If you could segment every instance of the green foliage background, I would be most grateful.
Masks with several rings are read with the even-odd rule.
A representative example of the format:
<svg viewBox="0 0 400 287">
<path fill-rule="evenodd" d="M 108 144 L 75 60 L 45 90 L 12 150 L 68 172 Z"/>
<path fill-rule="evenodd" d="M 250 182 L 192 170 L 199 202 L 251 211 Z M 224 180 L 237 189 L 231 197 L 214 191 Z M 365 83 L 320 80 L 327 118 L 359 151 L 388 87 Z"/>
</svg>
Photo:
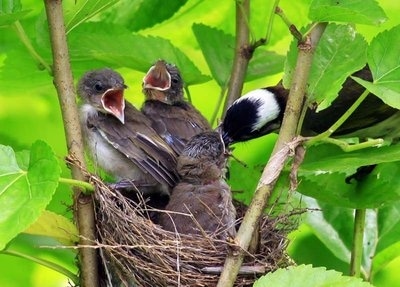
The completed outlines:
<svg viewBox="0 0 400 287">
<path fill-rule="evenodd" d="M 117 69 L 124 75 L 129 89 L 126 98 L 139 108 L 143 100 L 141 89 L 142 78 L 149 67 L 157 58 L 164 58 L 175 63 L 181 68 L 192 101 L 208 119 L 212 119 L 220 96 L 226 88 L 233 56 L 235 25 L 235 1 L 176 0 L 170 1 L 157 0 L 135 1 L 99 1 L 64 1 L 72 68 L 76 80 L 85 70 L 107 66 Z M 0 144 L 10 146 L 16 151 L 31 149 L 34 142 L 39 139 L 45 141 L 54 151 L 61 164 L 66 153 L 64 131 L 58 101 L 51 77 L 43 65 L 37 63 L 22 43 L 15 25 L 8 25 L 14 18 L 19 20 L 33 46 L 47 64 L 51 65 L 51 54 L 46 19 L 41 0 L 14 1 L 15 6 L 8 6 L 10 2 L 1 2 L 0 27 Z M 334 210 L 326 208 L 321 221 L 312 216 L 291 235 L 290 253 L 298 263 L 308 263 L 348 273 L 348 246 L 351 239 L 352 210 L 338 203 Z M 283 22 L 277 16 L 267 46 L 257 49 L 249 69 L 243 92 L 264 86 L 273 85 L 282 78 L 285 60 L 292 38 Z M 245 171 L 238 163 L 232 162 L 231 174 L 237 175 L 230 181 L 233 189 L 239 191 L 236 196 L 246 202 L 250 201 L 252 192 L 272 149 L 276 135 L 270 135 L 258 140 L 238 145 L 234 153 L 250 167 Z M 400 265 L 398 240 L 400 236 L 393 236 L 400 227 L 397 217 L 399 208 L 397 203 L 380 209 L 381 218 L 371 211 L 368 218 L 371 223 L 388 218 L 391 226 L 380 225 L 383 230 L 371 230 L 371 236 L 379 237 L 381 246 L 391 246 L 379 259 L 384 263 L 375 271 L 373 283 L 377 286 L 394 286 L 400 279 L 397 271 Z M 27 260 L 0 253 L 0 286 L 67 286 L 66 278 L 56 272 Z M 7 248 L 56 262 L 75 273 L 74 252 L 67 249 L 47 249 L 39 246 L 60 245 L 58 241 L 29 230 L 13 239 Z M 368 43 L 380 32 L 400 24 L 400 5 L 391 0 L 383 0 L 379 2 L 389 20 L 378 26 L 369 25 L 373 20 L 352 14 L 357 29 Z M 264 37 L 273 1 L 252 0 L 250 25 L 252 41 Z M 303 27 L 310 22 L 308 17 L 323 20 L 317 11 L 309 11 L 311 1 L 283 1 L 279 5 L 296 27 Z M 60 184 L 46 210 L 71 218 L 71 189 L 66 185 Z M 333 163 L 338 164 L 337 151 L 322 150 L 322 156 L 331 155 Z M 301 200 L 312 206 L 323 207 L 327 204 L 307 198 Z M 303 174 L 312 169 L 316 161 L 310 160 L 304 164 Z M 62 163 L 62 176 L 69 177 L 69 171 Z M 399 165 L 394 165 L 385 168 L 393 174 Z M 305 181 L 304 186 L 312 190 L 312 182 Z M 342 182 L 342 176 L 338 174 L 337 182 Z M 320 224 L 324 221 L 328 222 L 325 227 Z M 334 165 L 338 170 L 344 166 Z M 375 238 L 368 242 L 376 243 Z M 340 237 L 332 239 L 333 234 Z"/>
</svg>

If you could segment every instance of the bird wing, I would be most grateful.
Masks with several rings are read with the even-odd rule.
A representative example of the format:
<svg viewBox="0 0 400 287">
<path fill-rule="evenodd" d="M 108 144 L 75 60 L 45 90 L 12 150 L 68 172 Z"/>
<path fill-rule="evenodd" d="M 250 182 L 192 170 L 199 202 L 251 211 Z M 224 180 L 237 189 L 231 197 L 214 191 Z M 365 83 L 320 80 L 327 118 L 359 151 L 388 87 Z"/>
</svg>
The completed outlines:
<svg viewBox="0 0 400 287">
<path fill-rule="evenodd" d="M 115 117 L 106 114 L 100 113 L 95 117 L 88 117 L 88 124 L 95 126 L 103 138 L 133 162 L 138 167 L 143 171 L 153 176 L 158 182 L 167 184 L 171 187 L 175 185 L 178 180 L 178 176 L 176 170 L 176 154 L 157 134 L 150 126 L 150 121 L 130 104 L 126 102 L 125 113 L 125 124 L 120 123 Z"/>
<path fill-rule="evenodd" d="M 152 126 L 156 131 L 178 155 L 181 154 L 186 143 L 195 135 L 202 132 L 211 130 L 211 126 L 198 110 L 188 103 L 183 102 L 179 104 L 171 105 L 166 104 L 159 101 L 147 100 L 142 107 L 142 111 L 152 122 Z"/>
</svg>

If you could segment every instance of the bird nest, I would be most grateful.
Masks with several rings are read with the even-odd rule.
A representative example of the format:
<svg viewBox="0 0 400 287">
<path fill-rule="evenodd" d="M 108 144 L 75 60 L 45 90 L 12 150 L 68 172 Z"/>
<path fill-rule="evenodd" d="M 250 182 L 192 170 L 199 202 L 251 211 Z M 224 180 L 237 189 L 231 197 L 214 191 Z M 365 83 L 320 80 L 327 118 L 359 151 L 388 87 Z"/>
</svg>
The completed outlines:
<svg viewBox="0 0 400 287">
<path fill-rule="evenodd" d="M 238 246 L 232 241 L 219 240 L 214 237 L 197 235 L 187 235 L 166 231 L 149 219 L 150 214 L 158 210 L 148 208 L 144 203 L 134 202 L 117 191 L 109 188 L 97 177 L 86 172 L 95 188 L 97 243 L 101 260 L 101 286 L 216 286 L 227 255 L 238 250 Z M 290 265 L 290 260 L 285 251 L 287 244 L 286 234 L 293 229 L 293 224 L 288 224 L 290 215 L 273 218 L 266 216 L 262 218 L 259 234 L 260 238 L 258 249 L 254 254 L 247 253 L 234 286 L 251 286 L 257 278 L 264 274 L 286 266 Z M 238 217 L 243 217 L 245 210 L 244 206 L 239 204 L 237 208 Z M 242 222 L 239 218 L 238 225 Z"/>
</svg>

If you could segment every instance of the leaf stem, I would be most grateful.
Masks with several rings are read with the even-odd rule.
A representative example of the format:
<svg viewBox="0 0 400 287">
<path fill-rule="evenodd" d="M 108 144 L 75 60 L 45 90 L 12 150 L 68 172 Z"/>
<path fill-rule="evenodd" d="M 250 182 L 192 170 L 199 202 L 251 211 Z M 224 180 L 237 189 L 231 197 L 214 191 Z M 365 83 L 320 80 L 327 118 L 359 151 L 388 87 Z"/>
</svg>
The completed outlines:
<svg viewBox="0 0 400 287">
<path fill-rule="evenodd" d="M 282 20 L 287 26 L 292 35 L 296 40 L 300 43 L 304 41 L 304 37 L 303 36 L 298 30 L 296 27 L 289 19 L 280 7 L 277 6 L 275 9 L 275 12 Z M 307 32 L 306 36 L 308 34 Z"/>
<path fill-rule="evenodd" d="M 85 181 L 78 180 L 69 178 L 65 178 L 61 177 L 59 178 L 59 182 L 67 184 L 74 186 L 80 187 L 86 190 L 86 193 L 90 193 L 94 192 L 94 186 L 89 183 Z"/>
<path fill-rule="evenodd" d="M 27 49 L 29 53 L 37 63 L 39 66 L 44 68 L 48 71 L 51 76 L 52 74 L 52 69 L 50 65 L 37 53 L 31 42 L 24 29 L 19 21 L 15 21 L 13 25 L 14 30 L 15 30 L 17 35 L 21 41 Z"/>
<path fill-rule="evenodd" d="M 307 146 L 311 146 L 317 142 L 329 137 L 346 121 L 362 102 L 368 95 L 369 91 L 366 89 L 360 96 L 344 114 L 327 130 L 324 132 L 310 139 L 306 144 Z"/>
<path fill-rule="evenodd" d="M 355 211 L 354 228 L 352 248 L 350 266 L 350 275 L 356 277 L 361 277 L 361 269 L 363 249 L 363 239 L 365 224 L 366 213 L 366 209 L 356 209 Z"/>
<path fill-rule="evenodd" d="M 76 286 L 79 282 L 79 278 L 75 274 L 63 267 L 50 261 L 39 258 L 22 253 L 17 251 L 9 250 L 4 250 L 0 252 L 3 254 L 10 255 L 26 259 L 44 266 L 49 268 L 62 274 L 71 279 Z"/>
<path fill-rule="evenodd" d="M 221 92 L 220 92 L 216 106 L 214 110 L 210 121 L 210 122 L 212 126 L 215 122 L 220 109 L 224 99 L 224 96 L 226 92 L 226 88 L 221 88 Z"/>
</svg>

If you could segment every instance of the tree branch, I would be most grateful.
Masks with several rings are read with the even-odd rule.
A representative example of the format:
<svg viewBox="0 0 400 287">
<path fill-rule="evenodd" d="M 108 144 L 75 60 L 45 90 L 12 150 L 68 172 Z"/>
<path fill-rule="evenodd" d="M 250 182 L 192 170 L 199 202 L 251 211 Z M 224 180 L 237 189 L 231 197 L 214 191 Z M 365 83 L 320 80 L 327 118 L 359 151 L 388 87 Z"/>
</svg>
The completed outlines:
<svg viewBox="0 0 400 287">
<path fill-rule="evenodd" d="M 273 153 L 263 172 L 254 196 L 236 236 L 235 241 L 239 248 L 227 256 L 222 274 L 218 283 L 217 287 L 226 287 L 233 286 L 244 257 L 245 252 L 248 248 L 268 199 L 283 168 L 286 160 L 291 154 L 290 150 L 296 147 L 300 142 L 299 140 L 292 141 L 296 134 L 297 125 L 303 104 L 307 81 L 312 61 L 313 53 L 322 34 L 326 27 L 326 23 L 320 23 L 314 27 L 306 39 L 305 43 L 299 43 L 299 53 L 294 73 L 287 105 L 279 136 L 274 148 Z"/>
<path fill-rule="evenodd" d="M 236 35 L 235 54 L 231 73 L 231 77 L 229 83 L 227 96 L 224 105 L 223 114 L 222 118 L 223 118 L 228 107 L 237 99 L 241 96 L 244 81 L 247 70 L 248 63 L 252 56 L 252 53 L 249 53 L 250 49 L 249 34 L 249 28 L 248 24 L 250 5 L 250 0 L 244 0 L 242 1 L 236 1 Z"/>
<path fill-rule="evenodd" d="M 54 82 L 58 95 L 62 113 L 67 144 L 69 154 L 74 154 L 83 167 L 85 165 L 84 155 L 81 132 L 78 119 L 78 112 L 75 100 L 76 96 L 71 69 L 69 61 L 69 55 L 66 38 L 63 13 L 61 0 L 44 0 L 48 22 L 53 56 L 53 68 Z M 82 189 L 78 187 L 74 187 L 74 214 L 78 227 L 80 235 L 80 245 L 89 245 L 93 244 L 95 237 L 95 229 L 94 206 L 92 197 L 83 194 Z M 96 250 L 93 248 L 82 248 L 79 253 L 80 257 L 81 278 L 81 282 L 80 286 L 84 287 L 93 286 L 98 286 L 98 278 Z M 77 166 L 71 166 L 72 177 L 77 180 L 85 180 L 85 177 Z"/>
</svg>

